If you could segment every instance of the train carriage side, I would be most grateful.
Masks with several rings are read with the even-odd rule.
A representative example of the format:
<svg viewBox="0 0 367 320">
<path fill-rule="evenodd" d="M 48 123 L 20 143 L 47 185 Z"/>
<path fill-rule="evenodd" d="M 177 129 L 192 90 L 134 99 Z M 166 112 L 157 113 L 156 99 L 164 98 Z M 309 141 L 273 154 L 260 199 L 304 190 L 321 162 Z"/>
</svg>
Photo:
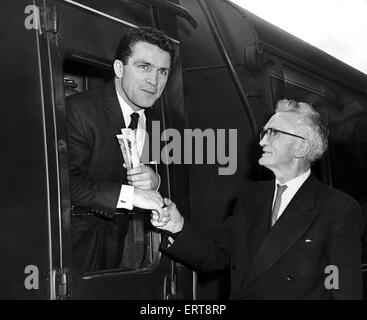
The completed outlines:
<svg viewBox="0 0 367 320">
<path fill-rule="evenodd" d="M 180 0 L 180 4 L 190 11 L 198 24 L 197 29 L 191 29 L 185 21 L 179 21 L 179 34 L 181 42 L 184 83 L 186 127 L 203 129 L 237 128 L 237 170 L 231 175 L 218 175 L 219 162 L 212 166 L 190 165 L 189 170 L 190 194 L 190 218 L 205 233 L 230 213 L 237 190 L 253 180 L 271 178 L 268 172 L 256 166 L 259 153 L 257 130 L 263 126 L 273 111 L 276 101 L 281 98 L 287 98 L 309 102 L 323 115 L 330 128 L 329 150 L 321 160 L 314 164 L 313 170 L 321 180 L 347 193 L 359 201 L 366 219 L 367 176 L 366 141 L 365 129 L 367 125 L 367 76 L 314 47 L 263 20 L 228 1 L 216 0 Z M 228 272 L 211 274 L 199 274 L 199 298 L 222 298 L 228 288 Z M 363 272 L 366 268 L 366 240 L 364 237 L 363 262 Z M 366 285 L 366 271 L 363 278 Z"/>
</svg>

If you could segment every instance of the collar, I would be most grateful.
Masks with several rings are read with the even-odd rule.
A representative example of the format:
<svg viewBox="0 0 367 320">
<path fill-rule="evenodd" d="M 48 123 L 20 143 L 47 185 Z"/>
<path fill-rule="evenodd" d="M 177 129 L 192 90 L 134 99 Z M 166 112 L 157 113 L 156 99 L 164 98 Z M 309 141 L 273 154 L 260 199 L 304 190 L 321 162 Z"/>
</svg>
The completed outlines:
<svg viewBox="0 0 367 320">
<path fill-rule="evenodd" d="M 125 123 L 126 127 L 128 126 L 131 120 L 131 114 L 135 112 L 139 114 L 139 121 L 140 123 L 140 119 L 144 118 L 144 115 L 145 109 L 142 109 L 138 111 L 134 111 L 130 106 L 122 97 L 119 93 L 115 85 L 115 90 L 118 98 L 119 104 L 121 108 Z"/>
<path fill-rule="evenodd" d="M 292 179 L 285 183 L 286 186 L 287 184 L 287 189 L 290 190 L 296 190 L 296 192 L 307 179 L 310 175 L 311 174 L 311 170 L 309 168 L 306 172 L 297 177 Z M 276 180 L 275 178 L 275 186 L 276 188 L 277 184 L 282 185 L 277 178 Z"/>
</svg>

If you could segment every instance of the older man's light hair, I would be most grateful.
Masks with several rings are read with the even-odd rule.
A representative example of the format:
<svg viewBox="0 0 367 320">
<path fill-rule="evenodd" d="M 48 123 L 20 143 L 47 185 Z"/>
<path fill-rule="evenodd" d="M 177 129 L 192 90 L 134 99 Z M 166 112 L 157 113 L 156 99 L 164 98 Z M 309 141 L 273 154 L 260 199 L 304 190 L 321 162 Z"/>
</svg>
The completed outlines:
<svg viewBox="0 0 367 320">
<path fill-rule="evenodd" d="M 311 163 L 319 159 L 327 149 L 328 145 L 328 130 L 320 114 L 312 107 L 308 104 L 303 102 L 297 102 L 293 100 L 287 100 L 286 99 L 278 101 L 275 112 L 293 112 L 299 115 L 299 119 L 296 124 L 303 125 L 307 132 L 308 137 L 310 144 L 310 150 L 306 157 Z"/>
</svg>

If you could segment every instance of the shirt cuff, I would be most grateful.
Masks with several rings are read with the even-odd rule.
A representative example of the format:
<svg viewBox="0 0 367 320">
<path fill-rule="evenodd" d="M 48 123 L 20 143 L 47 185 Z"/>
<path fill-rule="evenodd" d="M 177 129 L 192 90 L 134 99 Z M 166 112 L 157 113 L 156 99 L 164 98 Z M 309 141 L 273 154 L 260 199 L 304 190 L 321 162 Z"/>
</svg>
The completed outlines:
<svg viewBox="0 0 367 320">
<path fill-rule="evenodd" d="M 133 209 L 134 189 L 134 187 L 129 185 L 122 185 L 121 188 L 119 197 L 117 205 L 117 208 L 122 208 L 126 209 L 131 210 Z"/>
</svg>

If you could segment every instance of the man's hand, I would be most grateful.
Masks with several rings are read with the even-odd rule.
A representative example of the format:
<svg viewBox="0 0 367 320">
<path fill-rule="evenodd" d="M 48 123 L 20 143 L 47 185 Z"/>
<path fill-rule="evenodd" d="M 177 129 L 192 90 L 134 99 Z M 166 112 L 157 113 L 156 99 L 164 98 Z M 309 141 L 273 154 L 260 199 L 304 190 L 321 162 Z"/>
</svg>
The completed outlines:
<svg viewBox="0 0 367 320">
<path fill-rule="evenodd" d="M 153 226 L 159 229 L 174 233 L 180 232 L 182 230 L 184 223 L 184 219 L 178 210 L 176 206 L 170 199 L 164 198 L 164 203 L 168 206 L 163 209 L 163 214 L 153 211 L 151 217 L 151 222 Z"/>
<path fill-rule="evenodd" d="M 142 209 L 153 210 L 157 211 L 160 215 L 163 215 L 163 208 L 162 210 L 163 203 L 163 199 L 159 192 L 151 190 L 145 190 L 137 188 L 134 188 L 134 192 L 133 203 L 134 206 Z"/>
<path fill-rule="evenodd" d="M 127 171 L 127 176 L 128 184 L 134 186 L 134 187 L 143 189 L 148 190 L 155 190 L 158 188 L 159 184 L 159 178 L 157 174 L 150 167 L 143 164 L 133 169 Z"/>
</svg>

